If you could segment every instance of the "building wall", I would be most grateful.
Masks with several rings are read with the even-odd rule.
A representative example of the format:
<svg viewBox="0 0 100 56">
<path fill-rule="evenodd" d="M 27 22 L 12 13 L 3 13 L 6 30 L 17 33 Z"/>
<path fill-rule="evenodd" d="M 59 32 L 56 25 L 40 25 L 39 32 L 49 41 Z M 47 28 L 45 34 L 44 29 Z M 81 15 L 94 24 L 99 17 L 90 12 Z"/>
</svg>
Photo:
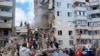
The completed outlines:
<svg viewBox="0 0 100 56">
<path fill-rule="evenodd" d="M 74 32 L 75 28 L 74 30 L 74 24 L 72 23 L 75 19 L 74 18 L 74 8 L 72 7 L 73 5 L 73 0 L 68 0 L 70 1 L 66 0 L 56 0 L 55 3 L 55 29 L 56 27 L 55 35 L 59 43 L 62 42 L 60 46 L 63 48 L 68 47 L 68 48 L 72 47 L 72 44 L 71 46 L 69 42 L 70 40 L 75 41 L 73 39 L 75 38 L 70 38 L 74 36 Z M 58 31 L 61 30 L 62 31 L 62 35 L 58 35 Z M 72 31 L 73 33 L 70 37 L 69 35 L 69 31 Z M 57 11 L 61 12 L 59 14 L 59 16 L 57 16 Z M 67 14 L 70 13 L 70 15 Z M 58 4 L 57 5 L 57 3 L 58 3 Z M 74 43 L 73 42 L 73 44 L 74 44 Z"/>
<path fill-rule="evenodd" d="M 15 12 L 14 14 L 15 10 L 15 0 L 3 0 L 1 1 L 0 2 L 0 38 L 1 40 L 5 40 L 5 38 L 9 38 L 7 37 L 11 36 L 12 30 L 13 27 L 14 29 L 14 23 L 15 23 L 14 19 L 16 18 L 14 18 Z"/>
<path fill-rule="evenodd" d="M 95 37 L 94 39 L 100 39 L 98 38 L 100 31 L 99 26 L 96 27 L 97 26 L 93 26 L 94 25 L 98 24 L 99 25 L 99 22 L 97 21 L 100 21 L 99 19 L 100 17 L 96 18 L 91 18 L 89 19 L 89 15 L 99 13 L 99 9 L 95 10 L 91 10 L 90 6 L 91 7 L 95 5 L 99 5 L 99 4 L 100 1 L 98 0 L 99 2 L 94 2 L 91 0 L 89 4 L 89 1 L 86 2 L 86 0 L 55 0 L 54 4 L 54 8 L 52 12 L 53 12 L 52 15 L 56 18 L 52 21 L 54 21 L 54 24 L 52 24 L 53 28 L 55 28 L 55 35 L 57 39 L 61 45 L 60 45 L 63 49 L 63 47 L 67 47 L 69 48 L 73 46 L 75 44 L 77 44 L 77 41 L 80 37 L 82 41 L 87 41 L 87 42 L 93 39 L 92 32 L 94 29 L 94 33 L 95 31 L 99 33 L 94 35 Z M 36 19 L 35 17 L 36 21 L 37 23 L 38 21 L 37 25 L 44 25 L 49 22 L 47 21 L 49 20 L 43 20 L 42 16 L 47 12 L 48 12 L 48 8 L 47 7 L 45 8 L 40 5 L 40 3 L 38 3 L 38 7 L 36 4 L 35 7 L 36 10 L 35 11 Z M 94 22 L 92 24 L 93 27 L 91 29 L 91 22 Z M 69 35 L 69 33 L 70 32 L 73 34 Z M 71 42 L 73 41 L 74 43 L 70 43 L 71 40 Z M 47 4 L 51 4 L 53 3 L 49 3 Z M 49 16 L 51 15 L 47 13 Z M 37 0 L 34 2 L 39 1 Z M 91 19 L 93 20 L 91 21 L 90 19 Z M 57 34 L 59 33 L 60 35 Z M 50 17 L 49 18 L 50 20 Z M 46 23 L 43 23 L 44 22 Z"/>
</svg>

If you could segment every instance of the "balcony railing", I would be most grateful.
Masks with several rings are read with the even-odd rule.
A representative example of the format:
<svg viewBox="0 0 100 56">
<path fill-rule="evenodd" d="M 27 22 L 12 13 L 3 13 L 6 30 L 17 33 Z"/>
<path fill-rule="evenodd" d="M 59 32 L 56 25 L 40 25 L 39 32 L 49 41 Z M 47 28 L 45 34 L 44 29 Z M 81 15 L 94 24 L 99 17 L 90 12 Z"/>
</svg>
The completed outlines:
<svg viewBox="0 0 100 56">
<path fill-rule="evenodd" d="M 4 2 L 0 2 L 0 6 L 5 6 L 9 7 L 13 6 L 13 2 L 11 1 L 2 1 Z"/>
<path fill-rule="evenodd" d="M 12 24 L 10 23 L 0 23 L 0 28 L 12 28 Z"/>
<path fill-rule="evenodd" d="M 100 2 L 99 1 L 95 1 L 93 2 L 89 2 L 85 4 L 89 6 L 98 5 Z"/>
<path fill-rule="evenodd" d="M 3 17 L 12 17 L 12 13 L 10 12 L 4 12 L 0 11 L 0 16 Z"/>
<path fill-rule="evenodd" d="M 100 9 L 95 9 L 97 10 L 91 10 L 91 14 L 98 13 L 100 12 Z"/>
<path fill-rule="evenodd" d="M 88 10 L 84 7 L 78 7 L 80 6 L 76 7 L 75 6 L 75 10 L 78 10 L 84 11 Z"/>
<path fill-rule="evenodd" d="M 85 0 L 74 0 L 74 2 L 85 2 Z"/>
</svg>

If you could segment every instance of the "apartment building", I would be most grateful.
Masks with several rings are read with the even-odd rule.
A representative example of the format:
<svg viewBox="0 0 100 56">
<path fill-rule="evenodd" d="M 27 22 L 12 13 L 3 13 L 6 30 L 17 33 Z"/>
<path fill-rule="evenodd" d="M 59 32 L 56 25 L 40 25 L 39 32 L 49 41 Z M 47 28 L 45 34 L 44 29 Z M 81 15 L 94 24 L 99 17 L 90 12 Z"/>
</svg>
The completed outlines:
<svg viewBox="0 0 100 56">
<path fill-rule="evenodd" d="M 47 4 L 50 5 L 46 7 L 46 10 L 43 9 L 43 6 L 42 9 L 44 10 L 40 10 L 41 7 L 38 6 L 38 9 L 36 5 L 35 7 L 35 11 L 36 9 L 35 13 L 39 13 L 34 15 L 37 17 L 38 17 L 41 15 L 39 14 L 44 15 L 42 14 L 44 11 L 46 11 L 44 12 L 49 11 L 45 14 L 49 16 L 52 15 L 52 16 L 47 18 L 50 19 L 47 21 L 45 21 L 48 23 L 50 21 L 51 23 L 47 25 L 51 25 L 53 30 L 53 34 L 54 32 L 53 37 L 54 35 L 57 39 L 61 47 L 63 48 L 67 47 L 70 48 L 76 45 L 81 44 L 91 44 L 98 43 L 100 38 L 99 37 L 100 30 L 99 25 L 100 17 L 99 19 L 100 15 L 99 16 L 100 12 L 100 4 L 99 6 L 100 1 L 98 0 L 38 0 L 39 1 L 47 1 L 49 2 L 45 4 Z M 42 19 L 40 18 L 45 19 L 41 17 L 39 18 L 34 18 L 36 19 Z M 43 24 L 41 25 L 47 24 L 46 23 L 45 23 Z M 38 4 L 40 3 L 35 3 Z M 38 11 L 40 12 L 37 12 Z M 51 13 L 50 12 L 53 12 Z M 48 13 L 50 13 L 50 14 L 49 14 Z M 42 22 L 41 20 L 40 21 Z M 44 20 L 43 21 L 45 22 Z M 36 1 L 35 1 L 36 2 L 37 0 Z"/>
<path fill-rule="evenodd" d="M 0 0 L 0 46 L 4 46 L 5 42 L 5 40 L 7 40 L 10 35 L 11 37 L 12 30 L 14 27 L 14 14 L 15 10 L 14 12 L 15 7 L 14 6 L 15 0 Z"/>
<path fill-rule="evenodd" d="M 92 35 L 92 40 L 94 41 L 92 41 L 95 45 L 95 43 L 99 43 L 100 45 L 100 37 L 99 39 L 100 33 L 100 23 L 99 25 L 100 21 L 100 0 L 85 0 L 87 1 L 86 4 L 88 6 L 87 10 L 88 16 L 87 14 L 88 18 L 87 16 L 88 22 L 88 28 L 89 26 L 88 30 L 89 36 L 90 38 Z"/>
<path fill-rule="evenodd" d="M 98 0 L 72 0 L 68 1 L 62 0 L 64 1 L 56 0 L 55 5 L 55 15 L 56 19 L 55 22 L 56 24 L 54 26 L 56 30 L 55 36 L 56 36 L 58 40 L 61 44 L 61 46 L 66 47 L 72 47 L 73 45 L 84 44 L 98 44 L 100 42 L 99 33 L 100 29 L 99 31 L 99 23 L 100 19 L 99 21 L 100 17 L 99 19 L 100 14 L 99 16 L 100 12 L 100 4 L 99 6 L 100 1 Z"/>
</svg>

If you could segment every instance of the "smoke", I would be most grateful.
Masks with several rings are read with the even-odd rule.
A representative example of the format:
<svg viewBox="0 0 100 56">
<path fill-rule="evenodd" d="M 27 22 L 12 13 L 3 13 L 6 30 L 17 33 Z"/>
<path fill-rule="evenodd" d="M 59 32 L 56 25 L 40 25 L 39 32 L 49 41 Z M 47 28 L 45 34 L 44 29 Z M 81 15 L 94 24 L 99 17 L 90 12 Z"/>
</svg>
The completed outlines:
<svg viewBox="0 0 100 56">
<path fill-rule="evenodd" d="M 48 26 L 48 15 L 50 14 L 48 13 L 48 8 L 44 8 L 37 5 L 36 3 L 34 4 L 35 22 L 34 25 L 35 27 L 47 27 Z M 36 2 L 36 1 L 35 1 Z"/>
</svg>

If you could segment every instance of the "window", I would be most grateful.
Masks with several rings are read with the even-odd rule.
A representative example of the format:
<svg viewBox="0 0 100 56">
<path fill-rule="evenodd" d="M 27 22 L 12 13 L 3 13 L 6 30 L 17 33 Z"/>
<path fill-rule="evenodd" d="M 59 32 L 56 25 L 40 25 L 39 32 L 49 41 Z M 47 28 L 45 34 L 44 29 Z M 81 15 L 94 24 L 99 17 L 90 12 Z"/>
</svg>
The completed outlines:
<svg viewBox="0 0 100 56">
<path fill-rule="evenodd" d="M 8 30 L 4 30 L 3 32 L 4 36 L 8 36 L 9 32 L 8 34 Z"/>
<path fill-rule="evenodd" d="M 67 15 L 69 17 L 71 17 L 72 13 L 71 15 L 71 12 L 68 12 Z"/>
<path fill-rule="evenodd" d="M 71 31 L 69 31 L 69 35 L 72 35 L 74 33 Z"/>
<path fill-rule="evenodd" d="M 62 45 L 63 45 L 63 40 L 58 40 L 59 44 Z"/>
<path fill-rule="evenodd" d="M 88 5 L 87 10 L 89 11 L 91 9 Z"/>
<path fill-rule="evenodd" d="M 60 7 L 61 6 L 61 2 L 57 2 L 57 7 Z"/>
<path fill-rule="evenodd" d="M 85 16 L 86 14 L 86 12 L 84 11 L 76 11 L 76 15 L 79 16 Z"/>
<path fill-rule="evenodd" d="M 94 35 L 94 32 L 92 31 L 88 31 L 89 36 L 90 35 Z"/>
<path fill-rule="evenodd" d="M 89 0 L 84 0 L 87 2 L 89 2 Z"/>
<path fill-rule="evenodd" d="M 85 16 L 85 11 L 83 11 L 83 16 Z"/>
<path fill-rule="evenodd" d="M 4 20 L 4 22 L 7 22 L 7 20 Z"/>
<path fill-rule="evenodd" d="M 84 29 L 80 29 L 80 34 L 87 34 L 88 30 Z"/>
<path fill-rule="evenodd" d="M 67 3 L 67 8 L 70 8 L 71 6 L 71 4 L 69 3 Z"/>
<path fill-rule="evenodd" d="M 57 11 L 57 16 L 61 16 L 61 11 Z"/>
<path fill-rule="evenodd" d="M 58 35 L 62 35 L 62 30 L 58 30 Z"/>
<path fill-rule="evenodd" d="M 7 8 L 1 8 L 1 11 L 8 12 L 11 10 Z"/>
<path fill-rule="evenodd" d="M 81 15 L 81 11 L 79 11 L 79 15 Z"/>
<path fill-rule="evenodd" d="M 57 16 L 59 16 L 59 11 L 57 11 Z"/>
<path fill-rule="evenodd" d="M 74 44 L 73 40 L 69 40 L 69 45 L 74 45 Z"/>
<path fill-rule="evenodd" d="M 79 3 L 80 8 L 81 7 L 85 7 L 85 3 Z"/>
<path fill-rule="evenodd" d="M 77 20 L 77 24 L 80 25 L 87 25 L 87 20 Z"/>
</svg>

